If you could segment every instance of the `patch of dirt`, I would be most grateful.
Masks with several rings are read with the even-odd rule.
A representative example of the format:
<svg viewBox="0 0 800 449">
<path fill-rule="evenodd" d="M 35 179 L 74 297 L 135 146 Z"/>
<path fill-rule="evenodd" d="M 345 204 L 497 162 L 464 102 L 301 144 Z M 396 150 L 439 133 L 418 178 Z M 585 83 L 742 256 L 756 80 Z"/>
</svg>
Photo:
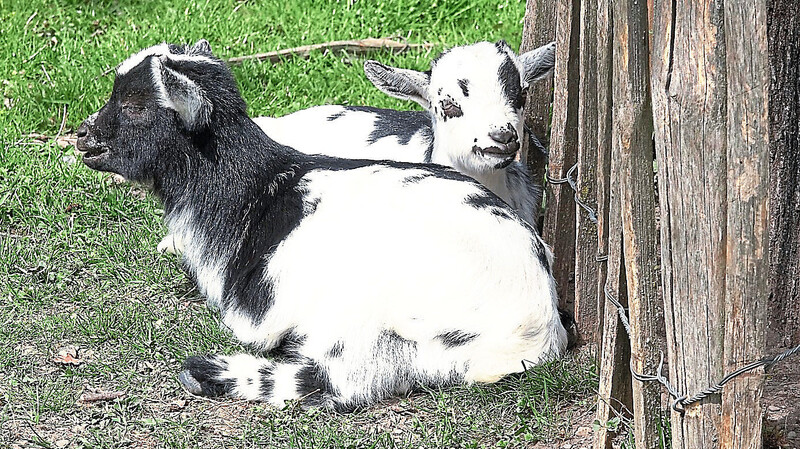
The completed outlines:
<svg viewBox="0 0 800 449">
<path fill-rule="evenodd" d="M 800 448 L 800 362 L 797 360 L 798 356 L 794 356 L 776 365 L 770 370 L 764 390 L 761 403 L 765 410 L 764 425 L 764 449 L 795 449 Z"/>
<path fill-rule="evenodd" d="M 566 409 L 558 411 L 564 414 L 572 413 L 572 418 L 563 433 L 564 436 L 552 442 L 538 443 L 530 449 L 592 449 L 593 435 L 592 424 L 595 418 L 596 411 L 594 407 L 590 407 L 574 405 Z"/>
</svg>

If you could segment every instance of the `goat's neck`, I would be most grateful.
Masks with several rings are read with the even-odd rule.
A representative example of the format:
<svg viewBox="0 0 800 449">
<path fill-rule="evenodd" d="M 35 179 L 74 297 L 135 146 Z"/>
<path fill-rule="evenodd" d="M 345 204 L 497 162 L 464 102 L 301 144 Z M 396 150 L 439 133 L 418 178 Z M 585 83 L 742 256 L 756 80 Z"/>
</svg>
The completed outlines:
<svg viewBox="0 0 800 449">
<path fill-rule="evenodd" d="M 438 164 L 452 167 L 460 172 L 468 175 L 486 187 L 496 195 L 508 202 L 511 195 L 507 182 L 507 174 L 505 170 L 493 169 L 478 169 L 467 161 L 457 158 L 453 158 L 449 156 L 452 152 L 441 149 L 436 149 L 439 151 L 434 151 L 432 162 Z"/>
<path fill-rule="evenodd" d="M 164 201 L 167 223 L 172 233 L 213 236 L 220 250 L 232 250 L 249 223 L 258 218 L 253 216 L 254 205 L 267 209 L 281 190 L 276 187 L 281 182 L 285 183 L 302 163 L 291 151 L 271 141 L 249 119 L 248 122 L 231 127 L 234 132 L 217 132 L 209 146 L 214 154 L 208 155 L 197 149 L 189 149 L 184 160 L 175 160 L 179 167 L 171 167 L 161 181 L 158 193 Z M 194 236 L 195 240 L 207 240 Z"/>
</svg>

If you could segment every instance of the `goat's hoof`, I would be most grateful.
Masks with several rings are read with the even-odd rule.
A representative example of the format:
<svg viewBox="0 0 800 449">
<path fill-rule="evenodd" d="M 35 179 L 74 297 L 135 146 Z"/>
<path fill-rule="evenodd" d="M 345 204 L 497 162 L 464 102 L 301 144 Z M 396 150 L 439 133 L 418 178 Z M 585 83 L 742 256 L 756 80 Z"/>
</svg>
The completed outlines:
<svg viewBox="0 0 800 449">
<path fill-rule="evenodd" d="M 183 387 L 190 393 L 194 395 L 203 396 L 203 390 L 200 382 L 193 377 L 189 370 L 184 370 L 179 374 L 178 378 Z"/>
<path fill-rule="evenodd" d="M 161 240 L 157 246 L 157 251 L 162 254 L 166 253 L 176 255 L 182 254 L 182 249 L 179 243 L 172 234 L 166 236 Z"/>
</svg>

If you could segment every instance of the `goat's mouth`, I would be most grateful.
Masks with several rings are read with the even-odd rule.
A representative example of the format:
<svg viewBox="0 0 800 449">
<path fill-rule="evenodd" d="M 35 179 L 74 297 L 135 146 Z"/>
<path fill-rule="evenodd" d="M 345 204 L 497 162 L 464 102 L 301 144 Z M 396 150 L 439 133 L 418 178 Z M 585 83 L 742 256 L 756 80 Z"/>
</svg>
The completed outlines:
<svg viewBox="0 0 800 449">
<path fill-rule="evenodd" d="M 489 161 L 496 168 L 504 168 L 514 161 L 520 144 L 514 142 L 507 144 L 502 144 L 499 146 L 491 146 L 483 148 L 477 146 L 473 146 L 473 153 Z"/>
<path fill-rule="evenodd" d="M 91 167 L 107 157 L 109 147 L 88 145 L 83 141 L 79 139 L 76 145 L 76 149 L 83 155 L 83 161 L 87 166 Z"/>
</svg>

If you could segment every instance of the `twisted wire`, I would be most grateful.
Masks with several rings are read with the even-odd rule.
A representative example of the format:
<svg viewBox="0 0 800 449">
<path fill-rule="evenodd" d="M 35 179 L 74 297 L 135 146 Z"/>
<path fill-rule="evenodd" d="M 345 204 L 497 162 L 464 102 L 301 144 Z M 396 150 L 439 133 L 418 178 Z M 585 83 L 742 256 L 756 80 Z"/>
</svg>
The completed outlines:
<svg viewBox="0 0 800 449">
<path fill-rule="evenodd" d="M 787 358 L 800 352 L 800 345 L 773 356 L 769 356 L 750 363 L 726 375 L 717 383 L 691 396 L 679 392 L 663 374 L 664 353 L 660 351 L 660 360 L 655 374 L 643 374 L 636 371 L 633 365 L 633 360 L 629 360 L 629 367 L 632 377 L 641 382 L 658 382 L 665 388 L 673 399 L 671 406 L 677 412 L 683 414 L 687 406 L 700 401 L 711 395 L 719 393 L 724 385 L 737 377 L 761 367 L 765 367 L 765 371 Z M 577 162 L 567 172 L 565 178 L 553 178 L 545 172 L 545 177 L 548 184 L 562 184 L 567 183 L 573 191 L 575 201 L 588 215 L 589 220 L 594 224 L 598 224 L 596 212 L 586 203 L 579 198 L 577 186 L 573 176 L 578 167 Z M 605 297 L 616 307 L 619 318 L 630 340 L 632 332 L 627 310 L 610 291 L 607 283 L 604 288 Z M 608 254 L 603 255 L 599 254 L 595 257 L 598 262 L 604 262 L 608 260 Z"/>
</svg>

